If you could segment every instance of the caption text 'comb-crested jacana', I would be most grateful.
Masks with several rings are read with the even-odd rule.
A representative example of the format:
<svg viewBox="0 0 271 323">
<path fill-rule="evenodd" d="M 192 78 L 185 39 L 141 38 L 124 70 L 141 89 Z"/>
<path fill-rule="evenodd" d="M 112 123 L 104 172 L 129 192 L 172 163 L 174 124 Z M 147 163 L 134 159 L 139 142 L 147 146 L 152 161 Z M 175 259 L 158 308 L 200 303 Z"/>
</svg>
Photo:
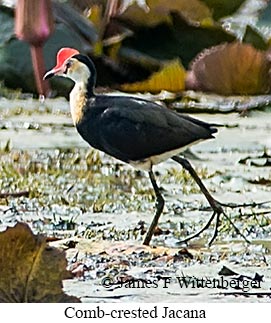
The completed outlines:
<svg viewBox="0 0 271 323">
<path fill-rule="evenodd" d="M 143 243 L 147 246 L 151 240 L 164 206 L 164 200 L 155 179 L 152 166 L 171 158 L 187 170 L 196 182 L 205 196 L 213 210 L 213 214 L 205 226 L 198 232 L 182 241 L 185 242 L 197 236 L 210 226 L 211 222 L 216 218 L 215 232 L 210 243 L 216 238 L 220 215 L 225 214 L 221 204 L 212 197 L 187 159 L 178 155 L 190 145 L 206 139 L 213 138 L 213 133 L 217 132 L 215 125 L 206 123 L 188 116 L 179 114 L 150 101 L 129 96 L 95 95 L 94 90 L 96 79 L 96 70 L 92 61 L 86 56 L 79 53 L 76 49 L 68 48 L 62 48 L 57 55 L 57 65 L 45 74 L 44 80 L 57 75 L 64 76 L 72 79 L 75 83 L 74 87 L 70 94 L 70 103 L 72 119 L 79 133 L 85 141 L 93 147 L 137 168 L 148 172 L 156 197 L 156 213 L 148 230 Z"/>
</svg>

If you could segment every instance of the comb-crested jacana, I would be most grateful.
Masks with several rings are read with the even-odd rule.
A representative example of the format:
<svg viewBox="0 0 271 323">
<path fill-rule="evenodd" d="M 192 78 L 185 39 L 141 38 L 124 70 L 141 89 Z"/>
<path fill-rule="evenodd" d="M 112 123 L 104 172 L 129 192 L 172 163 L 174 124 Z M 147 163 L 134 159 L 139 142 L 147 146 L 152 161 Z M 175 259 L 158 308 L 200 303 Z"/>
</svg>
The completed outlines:
<svg viewBox="0 0 271 323">
<path fill-rule="evenodd" d="M 56 75 L 68 77 L 74 81 L 75 85 L 70 94 L 70 107 L 73 121 L 81 137 L 93 147 L 135 167 L 148 172 L 156 197 L 156 212 L 148 230 L 143 243 L 149 245 L 164 206 L 164 199 L 156 182 L 152 167 L 157 164 L 170 158 L 183 166 L 192 176 L 205 196 L 213 210 L 213 214 L 205 226 L 198 233 L 183 240 L 185 242 L 197 236 L 211 225 L 212 220 L 216 217 L 216 230 L 211 242 L 216 238 L 219 216 L 224 213 L 222 205 L 212 197 L 200 179 L 188 160 L 178 155 L 188 147 L 200 141 L 213 138 L 213 134 L 217 132 L 215 125 L 204 122 L 185 115 L 179 114 L 150 101 L 130 96 L 95 95 L 94 90 L 96 79 L 96 69 L 90 58 L 71 48 L 63 48 L 58 51 L 56 66 L 45 74 L 44 80 Z"/>
</svg>

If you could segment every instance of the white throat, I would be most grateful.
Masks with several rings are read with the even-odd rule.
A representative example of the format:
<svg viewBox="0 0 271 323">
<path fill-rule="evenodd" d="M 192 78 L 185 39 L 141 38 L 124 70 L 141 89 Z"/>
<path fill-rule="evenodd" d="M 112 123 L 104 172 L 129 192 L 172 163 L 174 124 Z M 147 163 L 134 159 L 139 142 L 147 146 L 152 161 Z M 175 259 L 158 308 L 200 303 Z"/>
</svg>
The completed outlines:
<svg viewBox="0 0 271 323">
<path fill-rule="evenodd" d="M 86 93 L 87 93 L 86 84 L 83 82 L 76 82 L 75 85 L 70 94 L 70 108 L 72 119 L 75 126 L 81 119 L 83 114 L 83 110 L 87 100 Z"/>
</svg>

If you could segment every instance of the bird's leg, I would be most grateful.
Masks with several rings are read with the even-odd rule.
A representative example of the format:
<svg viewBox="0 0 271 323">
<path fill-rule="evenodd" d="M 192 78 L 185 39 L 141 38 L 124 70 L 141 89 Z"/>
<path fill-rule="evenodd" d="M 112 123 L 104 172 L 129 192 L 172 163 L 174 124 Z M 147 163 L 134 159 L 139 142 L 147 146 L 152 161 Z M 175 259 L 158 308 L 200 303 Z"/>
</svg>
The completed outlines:
<svg viewBox="0 0 271 323">
<path fill-rule="evenodd" d="M 205 186 L 192 166 L 188 160 L 184 158 L 177 156 L 173 156 L 172 159 L 182 165 L 183 168 L 187 170 L 200 188 L 202 192 L 208 201 L 211 207 L 214 211 L 214 212 L 218 214 L 222 214 L 224 212 L 222 207 L 220 203 L 214 199 Z"/>
<path fill-rule="evenodd" d="M 149 245 L 150 242 L 154 233 L 155 229 L 157 226 L 159 219 L 164 207 L 164 199 L 162 195 L 156 182 L 154 174 L 152 170 L 149 171 L 149 175 L 156 197 L 156 212 L 143 242 L 144 245 Z"/>
<path fill-rule="evenodd" d="M 214 234 L 209 243 L 210 246 L 215 239 L 218 233 L 218 228 L 220 219 L 220 215 L 223 214 L 234 228 L 238 234 L 242 236 L 245 240 L 247 242 L 249 242 L 246 238 L 235 225 L 226 214 L 223 209 L 222 206 L 226 206 L 226 204 L 222 204 L 215 199 L 214 199 L 205 186 L 188 160 L 184 158 L 177 156 L 173 156 L 172 159 L 182 165 L 183 168 L 187 170 L 200 188 L 202 193 L 203 193 L 210 205 L 214 212 L 206 224 L 200 231 L 193 235 L 179 242 L 182 243 L 186 242 L 198 236 L 205 230 L 210 226 L 215 217 L 216 217 L 216 221 Z"/>
</svg>

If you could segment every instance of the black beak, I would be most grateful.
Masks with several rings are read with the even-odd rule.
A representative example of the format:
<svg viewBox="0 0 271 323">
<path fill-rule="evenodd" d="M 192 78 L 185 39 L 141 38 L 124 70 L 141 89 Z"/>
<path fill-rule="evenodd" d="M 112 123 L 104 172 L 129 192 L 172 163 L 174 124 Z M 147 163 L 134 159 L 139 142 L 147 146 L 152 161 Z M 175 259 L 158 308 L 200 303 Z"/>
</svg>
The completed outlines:
<svg viewBox="0 0 271 323">
<path fill-rule="evenodd" d="M 43 80 L 46 80 L 53 77 L 55 74 L 52 70 L 50 71 L 49 71 L 44 75 Z"/>
</svg>

